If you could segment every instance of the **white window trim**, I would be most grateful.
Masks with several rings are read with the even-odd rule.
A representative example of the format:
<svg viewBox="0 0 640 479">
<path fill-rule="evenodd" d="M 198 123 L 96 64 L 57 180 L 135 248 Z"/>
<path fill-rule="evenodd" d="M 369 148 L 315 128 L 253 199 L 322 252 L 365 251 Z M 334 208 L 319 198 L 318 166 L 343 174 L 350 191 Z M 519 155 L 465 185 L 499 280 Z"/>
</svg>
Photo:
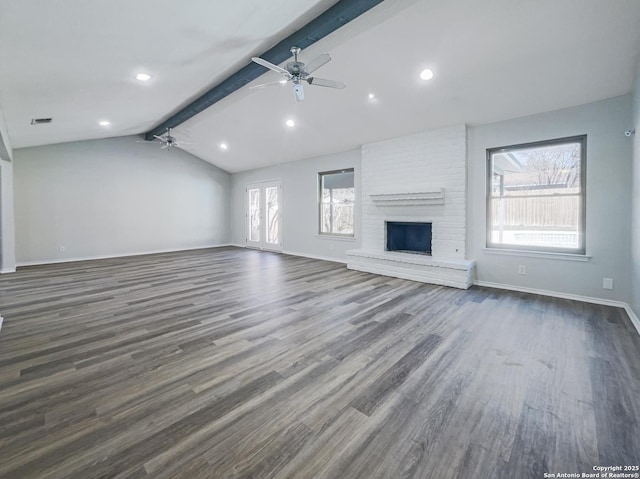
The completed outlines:
<svg viewBox="0 0 640 479">
<path fill-rule="evenodd" d="M 317 175 L 317 199 L 318 203 L 317 207 L 318 221 L 316 237 L 325 239 L 349 241 L 354 241 L 356 238 L 356 208 L 357 196 L 355 196 L 356 189 L 355 180 L 355 167 L 349 167 L 343 169 L 318 172 Z M 354 222 L 353 227 L 353 234 L 348 234 L 324 233 L 321 231 L 322 211 L 322 175 L 341 172 L 345 172 L 351 170 L 354 174 L 354 201 L 352 201 Z"/>
<path fill-rule="evenodd" d="M 501 248 L 483 248 L 483 252 L 487 254 L 527 257 L 547 259 L 563 260 L 570 261 L 587 262 L 591 260 L 591 255 L 570 253 L 533 251 L 525 250 L 520 250 Z"/>
<path fill-rule="evenodd" d="M 355 233 L 354 235 L 338 235 L 326 233 L 324 234 L 318 234 L 317 233 L 316 238 L 327 240 L 334 240 L 352 242 L 356 241 Z"/>
<path fill-rule="evenodd" d="M 575 260 L 580 261 L 588 261 L 590 257 L 586 253 L 586 221 L 587 215 L 586 211 L 587 203 L 586 195 L 587 153 L 587 134 L 569 137 L 538 141 L 530 143 L 487 149 L 485 186 L 487 190 L 486 203 L 486 224 L 485 228 L 486 240 L 484 252 L 494 252 L 507 251 L 503 254 L 526 256 L 534 254 L 541 258 L 558 258 L 562 257 L 566 259 L 577 258 L 588 258 Z M 491 184 L 493 173 L 492 155 L 501 150 L 506 150 L 531 147 L 537 145 L 542 146 L 572 142 L 578 140 L 581 144 L 581 193 L 582 211 L 580 221 L 581 247 L 575 250 L 559 248 L 543 247 L 539 248 L 533 245 L 515 246 L 517 245 L 495 243 L 491 241 L 491 217 L 489 213 L 491 194 Z"/>
</svg>

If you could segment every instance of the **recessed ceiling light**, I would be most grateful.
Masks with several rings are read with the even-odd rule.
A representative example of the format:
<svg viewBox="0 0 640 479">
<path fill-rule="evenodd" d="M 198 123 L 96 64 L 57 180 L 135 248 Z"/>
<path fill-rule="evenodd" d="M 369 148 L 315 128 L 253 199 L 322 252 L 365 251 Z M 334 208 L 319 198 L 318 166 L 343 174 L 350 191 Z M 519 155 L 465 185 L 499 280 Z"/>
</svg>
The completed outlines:
<svg viewBox="0 0 640 479">
<path fill-rule="evenodd" d="M 368 95 L 368 99 L 370 100 L 374 100 L 376 97 L 374 93 L 369 93 Z"/>
<path fill-rule="evenodd" d="M 225 143 L 220 143 L 219 146 L 219 148 L 223 150 L 227 150 L 228 149 L 228 145 Z"/>
<path fill-rule="evenodd" d="M 136 79 L 140 81 L 145 82 L 151 79 L 151 76 L 148 74 L 144 73 L 140 73 L 136 75 Z"/>
<path fill-rule="evenodd" d="M 295 124 L 294 120 L 290 119 L 289 119 L 286 121 L 286 125 L 289 127 L 294 127 L 295 125 Z"/>
<path fill-rule="evenodd" d="M 288 80 L 284 79 L 283 79 L 278 82 L 281 84 L 286 84 Z"/>
<path fill-rule="evenodd" d="M 109 126 L 111 123 L 109 121 L 103 120 L 104 121 L 100 121 L 99 124 L 101 126 Z"/>
<path fill-rule="evenodd" d="M 420 78 L 424 80 L 429 80 L 433 78 L 434 74 L 431 69 L 424 69 L 420 74 Z"/>
</svg>

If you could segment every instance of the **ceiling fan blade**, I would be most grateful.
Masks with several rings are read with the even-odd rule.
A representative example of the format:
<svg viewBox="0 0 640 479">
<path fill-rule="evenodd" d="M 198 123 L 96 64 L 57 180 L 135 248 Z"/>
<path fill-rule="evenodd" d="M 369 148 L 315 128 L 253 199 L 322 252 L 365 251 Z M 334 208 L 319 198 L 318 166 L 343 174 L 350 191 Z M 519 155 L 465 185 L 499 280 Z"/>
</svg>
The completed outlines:
<svg viewBox="0 0 640 479">
<path fill-rule="evenodd" d="M 289 72 L 286 70 L 263 59 L 259 57 L 251 57 L 252 61 L 260 65 L 277 72 L 282 74 L 289 75 Z"/>
<path fill-rule="evenodd" d="M 167 141 L 164 139 L 166 138 L 160 137 L 162 136 L 153 135 L 153 137 L 163 142 Z"/>
<path fill-rule="evenodd" d="M 331 60 L 331 56 L 327 53 L 323 53 L 305 65 L 304 70 L 306 74 L 309 74 L 316 70 Z"/>
<path fill-rule="evenodd" d="M 250 90 L 259 89 L 270 86 L 281 84 L 285 84 L 288 80 L 280 80 L 280 81 L 261 84 L 256 85 L 252 86 L 249 87 Z"/>
<path fill-rule="evenodd" d="M 331 88 L 342 89 L 347 86 L 342 82 L 314 77 L 310 77 L 305 80 L 311 85 L 322 86 Z"/>
</svg>

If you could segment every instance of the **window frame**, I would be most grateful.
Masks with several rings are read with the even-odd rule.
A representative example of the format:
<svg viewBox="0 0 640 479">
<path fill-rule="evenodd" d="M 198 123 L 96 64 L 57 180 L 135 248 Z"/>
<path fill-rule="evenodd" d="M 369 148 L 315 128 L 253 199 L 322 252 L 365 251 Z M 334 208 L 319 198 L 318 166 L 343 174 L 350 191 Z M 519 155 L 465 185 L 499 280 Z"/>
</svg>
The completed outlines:
<svg viewBox="0 0 640 479">
<path fill-rule="evenodd" d="M 346 238 L 348 239 L 355 238 L 356 208 L 355 208 L 357 197 L 356 198 L 355 171 L 354 166 L 349 168 L 344 168 L 333 170 L 318 172 L 317 179 L 318 222 L 318 235 L 322 237 Z M 328 232 L 322 232 L 322 221 L 323 217 L 322 212 L 323 200 L 322 202 L 323 194 L 323 176 L 326 175 L 342 173 L 349 173 L 349 172 L 354 174 L 354 182 L 353 186 L 354 192 L 354 198 L 352 203 L 353 211 L 353 231 L 351 234 L 347 234 Z M 333 206 L 331 206 L 331 220 L 333 225 Z"/>
<path fill-rule="evenodd" d="M 525 252 L 573 254 L 578 255 L 586 255 L 586 220 L 587 192 L 586 188 L 587 162 L 587 134 L 573 136 L 491 148 L 486 149 L 486 178 L 485 182 L 486 194 L 486 248 L 497 250 L 511 250 Z M 496 154 L 538 147 L 543 147 L 566 144 L 570 143 L 580 143 L 580 213 L 578 217 L 578 238 L 579 242 L 577 248 L 548 247 L 531 245 L 517 245 L 492 242 L 492 210 L 491 203 L 492 197 L 493 171 L 492 157 Z"/>
</svg>

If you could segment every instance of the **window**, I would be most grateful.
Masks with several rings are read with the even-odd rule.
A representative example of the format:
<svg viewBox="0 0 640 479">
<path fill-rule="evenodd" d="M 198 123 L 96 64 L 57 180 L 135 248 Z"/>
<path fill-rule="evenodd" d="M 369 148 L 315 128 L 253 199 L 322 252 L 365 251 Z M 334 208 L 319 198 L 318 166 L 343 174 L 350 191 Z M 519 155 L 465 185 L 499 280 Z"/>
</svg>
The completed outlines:
<svg viewBox="0 0 640 479">
<path fill-rule="evenodd" d="M 354 176 L 354 169 L 348 169 L 336 171 L 319 173 L 319 234 L 347 236 L 354 236 L 354 203 L 355 199 Z"/>
<path fill-rule="evenodd" d="M 573 137 L 492 149 L 487 150 L 488 171 L 487 204 L 487 247 L 582 254 L 585 254 L 585 230 L 586 136 Z"/>
</svg>

